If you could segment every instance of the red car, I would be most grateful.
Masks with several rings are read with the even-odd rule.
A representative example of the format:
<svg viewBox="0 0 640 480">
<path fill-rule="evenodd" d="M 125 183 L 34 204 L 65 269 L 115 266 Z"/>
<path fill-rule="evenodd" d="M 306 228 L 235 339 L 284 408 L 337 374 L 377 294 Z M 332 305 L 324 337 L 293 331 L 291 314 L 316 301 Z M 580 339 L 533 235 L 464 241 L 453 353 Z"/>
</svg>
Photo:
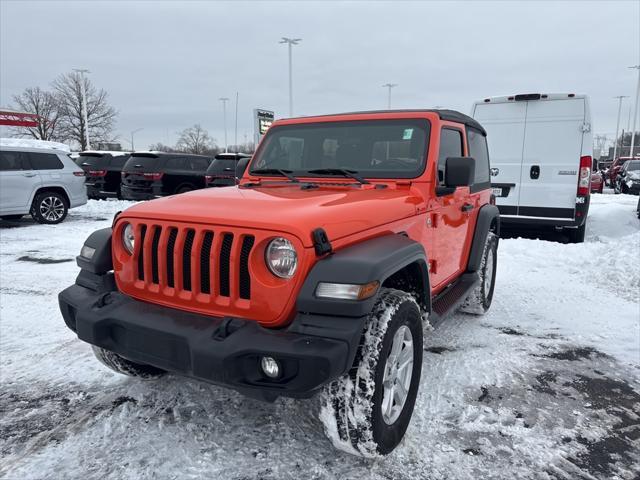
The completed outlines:
<svg viewBox="0 0 640 480">
<path fill-rule="evenodd" d="M 620 157 L 615 159 L 608 171 L 608 174 L 610 185 L 612 188 L 615 186 L 617 177 L 624 163 L 631 159 L 631 157 Z"/>
<path fill-rule="evenodd" d="M 591 193 L 603 193 L 604 182 L 604 178 L 602 173 L 600 172 L 595 172 L 591 174 Z"/>
</svg>

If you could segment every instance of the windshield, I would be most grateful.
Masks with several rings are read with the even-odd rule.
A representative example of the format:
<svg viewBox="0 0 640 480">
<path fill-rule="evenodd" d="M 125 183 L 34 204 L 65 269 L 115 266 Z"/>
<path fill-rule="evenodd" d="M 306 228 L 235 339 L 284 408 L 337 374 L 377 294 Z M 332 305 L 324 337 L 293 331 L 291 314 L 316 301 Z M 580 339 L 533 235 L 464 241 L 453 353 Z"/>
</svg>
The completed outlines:
<svg viewBox="0 0 640 480">
<path fill-rule="evenodd" d="M 375 120 L 289 125 L 272 127 L 251 164 L 251 172 L 263 169 L 278 169 L 291 171 L 296 175 L 303 175 L 310 170 L 325 169 L 344 169 L 356 172 L 362 177 L 373 178 L 415 178 L 424 171 L 429 132 L 429 122 L 423 119 L 401 119 L 397 120 Z M 315 176 L 323 174 L 310 174 L 307 176 Z"/>
<path fill-rule="evenodd" d="M 628 162 L 628 163 L 626 167 L 627 171 L 636 171 L 640 170 L 640 161 L 634 161 L 636 160 Z"/>
</svg>

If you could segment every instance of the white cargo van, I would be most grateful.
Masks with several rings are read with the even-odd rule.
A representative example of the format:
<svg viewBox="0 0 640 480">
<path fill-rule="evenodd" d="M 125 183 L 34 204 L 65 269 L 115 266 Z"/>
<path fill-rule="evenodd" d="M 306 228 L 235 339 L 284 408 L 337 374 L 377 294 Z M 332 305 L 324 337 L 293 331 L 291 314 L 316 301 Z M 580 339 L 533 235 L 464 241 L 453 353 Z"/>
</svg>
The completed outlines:
<svg viewBox="0 0 640 480">
<path fill-rule="evenodd" d="M 486 128 L 491 164 L 492 186 L 503 224 L 516 224 L 524 226 L 548 225 L 566 229 L 572 242 L 583 242 L 589 203 L 592 158 L 592 142 L 591 123 L 588 96 L 573 94 L 540 94 L 536 93 L 486 98 L 473 104 L 471 115 Z"/>
</svg>

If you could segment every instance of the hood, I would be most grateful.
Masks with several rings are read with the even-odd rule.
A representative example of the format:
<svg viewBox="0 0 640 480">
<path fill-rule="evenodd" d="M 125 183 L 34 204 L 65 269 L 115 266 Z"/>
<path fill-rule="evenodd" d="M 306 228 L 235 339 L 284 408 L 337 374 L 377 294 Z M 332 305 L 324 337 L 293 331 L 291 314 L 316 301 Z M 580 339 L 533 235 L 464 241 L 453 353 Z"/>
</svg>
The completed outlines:
<svg viewBox="0 0 640 480">
<path fill-rule="evenodd" d="M 126 210 L 119 218 L 131 217 L 143 219 L 173 220 L 182 222 L 252 228 L 293 234 L 307 247 L 313 246 L 311 232 L 318 227 L 324 228 L 330 241 L 414 215 L 418 205 L 424 202 L 421 196 L 408 186 L 377 189 L 371 184 L 360 188 L 335 186 L 322 186 L 312 189 L 303 189 L 298 185 L 292 184 L 281 186 L 265 186 L 249 188 L 229 187 L 205 189 L 140 203 Z"/>
</svg>

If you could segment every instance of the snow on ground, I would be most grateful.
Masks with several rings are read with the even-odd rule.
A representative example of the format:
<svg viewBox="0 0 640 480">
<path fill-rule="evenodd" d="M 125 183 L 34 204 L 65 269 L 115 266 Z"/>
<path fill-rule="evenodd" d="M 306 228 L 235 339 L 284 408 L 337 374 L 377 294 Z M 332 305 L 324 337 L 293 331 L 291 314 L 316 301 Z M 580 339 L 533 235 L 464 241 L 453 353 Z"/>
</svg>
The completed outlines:
<svg viewBox="0 0 640 480">
<path fill-rule="evenodd" d="M 334 450 L 317 419 L 318 399 L 299 401 L 284 399 L 266 405 L 226 389 L 174 376 L 146 382 L 113 374 L 94 359 L 89 346 L 77 340 L 65 326 L 58 311 L 56 293 L 73 282 L 78 270 L 73 260 L 89 232 L 110 225 L 114 213 L 127 207 L 128 202 L 92 202 L 71 211 L 68 220 L 57 226 L 41 226 L 29 220 L 1 224 L 0 233 L 0 479 L 142 479 L 201 478 L 242 479 L 322 479 L 637 478 L 640 471 L 640 221 L 635 216 L 636 197 L 624 195 L 593 195 L 586 243 L 577 245 L 518 238 L 501 240 L 496 291 L 491 312 L 481 318 L 458 314 L 426 336 L 423 378 L 413 419 L 403 444 L 387 458 L 372 461 L 356 458 Z"/>
</svg>

